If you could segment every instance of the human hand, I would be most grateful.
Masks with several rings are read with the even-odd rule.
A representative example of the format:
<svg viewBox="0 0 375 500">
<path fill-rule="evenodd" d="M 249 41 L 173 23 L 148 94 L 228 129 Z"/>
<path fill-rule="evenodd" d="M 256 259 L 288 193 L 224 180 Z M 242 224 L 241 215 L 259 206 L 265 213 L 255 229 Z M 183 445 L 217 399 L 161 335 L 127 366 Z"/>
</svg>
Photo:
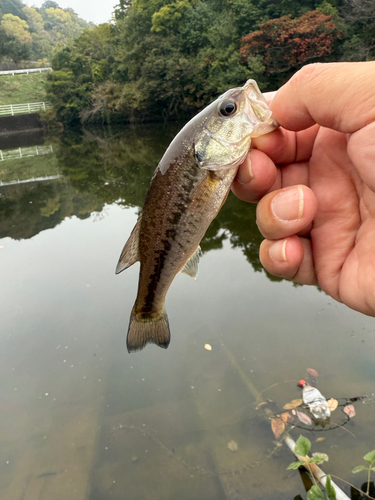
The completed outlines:
<svg viewBox="0 0 375 500">
<path fill-rule="evenodd" d="M 337 300 L 356 310 L 369 315 L 375 314 L 375 62 L 308 65 L 294 75 L 292 79 L 277 92 L 270 106 L 281 127 L 268 135 L 254 139 L 251 154 L 251 167 L 248 157 L 240 167 L 232 191 L 243 200 L 257 202 L 257 224 L 265 239 L 260 246 L 260 258 L 263 265 L 270 273 L 303 284 L 319 284 L 324 291 Z"/>
</svg>

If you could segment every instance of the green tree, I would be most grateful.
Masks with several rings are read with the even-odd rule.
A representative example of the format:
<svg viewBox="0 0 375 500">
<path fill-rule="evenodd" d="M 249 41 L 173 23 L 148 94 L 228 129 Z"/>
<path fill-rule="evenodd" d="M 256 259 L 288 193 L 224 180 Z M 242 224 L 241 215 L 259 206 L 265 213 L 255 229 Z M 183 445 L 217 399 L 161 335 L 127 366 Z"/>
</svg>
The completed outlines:
<svg viewBox="0 0 375 500">
<path fill-rule="evenodd" d="M 167 32 L 175 33 L 177 28 L 179 28 L 184 15 L 192 6 L 189 0 L 177 0 L 177 1 L 163 6 L 156 12 L 152 13 L 152 25 L 151 30 L 157 32 L 163 31 Z"/>
<path fill-rule="evenodd" d="M 64 123 L 68 123 L 74 125 L 80 123 L 80 114 L 83 109 L 88 106 L 88 101 L 90 93 L 90 81 L 83 73 L 78 80 L 72 71 L 56 70 L 50 73 L 46 88 L 48 97 L 54 108 L 59 119 Z M 75 59 L 76 64 L 79 64 L 79 60 Z"/>
<path fill-rule="evenodd" d="M 22 44 L 27 44 L 27 43 L 31 44 L 32 38 L 29 30 L 29 26 L 27 22 L 19 17 L 9 13 L 4 15 L 1 21 L 1 25 L 7 34 L 13 36 Z"/>
<path fill-rule="evenodd" d="M 343 29 L 336 8 L 342 0 L 299 0 L 132 0 L 121 0 L 114 13 L 114 23 L 101 31 L 86 32 L 69 45 L 69 52 L 61 53 L 54 61 L 55 69 L 65 72 L 64 86 L 56 85 L 51 81 L 50 89 L 56 102 L 71 102 L 74 88 L 81 89 L 79 99 L 74 98 L 74 115 L 64 114 L 65 118 L 78 115 L 85 120 L 109 121 L 156 120 L 188 118 L 230 87 L 241 85 L 247 78 L 256 78 L 262 89 L 276 86 L 307 61 L 333 59 L 339 56 L 337 49 Z M 57 7 L 45 2 L 40 11 L 51 27 L 50 13 L 57 11 Z M 57 20 L 55 19 L 55 30 L 60 33 Z M 56 95 L 66 89 L 68 95 Z M 83 79 L 87 87 L 83 91 Z"/>
<path fill-rule="evenodd" d="M 0 57 L 5 58 L 6 57 L 14 61 L 16 68 L 21 61 L 29 59 L 31 55 L 31 44 L 32 38 L 28 30 L 27 22 L 12 14 L 5 14 L 2 19 L 0 27 Z"/>
<path fill-rule="evenodd" d="M 110 76 L 113 59 L 109 45 L 109 41 L 111 34 L 111 27 L 107 24 L 102 24 L 93 29 L 84 31 L 70 47 L 66 47 L 55 54 L 50 62 L 54 71 L 48 77 L 47 91 L 49 100 L 54 104 L 58 119 L 65 123 L 77 123 L 85 110 L 92 109 L 93 105 L 91 95 L 95 85 L 98 85 Z M 85 114 L 86 120 L 89 115 Z M 100 109 L 101 114 L 104 109 Z"/>
<path fill-rule="evenodd" d="M 344 45 L 344 59 L 356 61 L 361 60 L 373 60 L 375 57 L 375 3 L 371 0 L 345 0 L 342 11 L 344 19 L 349 24 L 349 35 Z"/>
<path fill-rule="evenodd" d="M 24 4 L 19 0 L 0 0 L 0 8 L 2 12 L 3 15 L 9 13 L 20 18 L 21 19 L 26 20 L 26 17 L 24 12 L 23 11 Z"/>
<path fill-rule="evenodd" d="M 73 45 L 76 52 L 82 54 L 91 68 L 91 74 L 93 82 L 100 82 L 106 79 L 111 74 L 111 65 L 114 61 L 110 44 L 111 34 L 111 26 L 108 24 L 102 24 L 92 29 L 83 31 L 81 35 L 76 39 Z"/>
<path fill-rule="evenodd" d="M 116 27 L 118 41 L 115 56 L 119 64 L 113 79 L 123 82 L 123 90 L 119 98 L 119 103 L 124 106 L 124 112 L 134 117 L 161 119 L 167 117 L 185 117 L 206 104 L 229 86 L 245 80 L 251 73 L 241 62 L 238 52 L 240 39 L 233 21 L 234 16 L 229 2 L 219 0 L 214 2 L 200 1 L 193 2 L 179 1 L 164 5 L 156 0 L 147 3 L 142 0 L 136 0 L 126 12 L 125 16 L 117 22 Z"/>
<path fill-rule="evenodd" d="M 29 28 L 30 33 L 38 33 L 40 34 L 44 32 L 44 22 L 43 18 L 39 12 L 34 8 L 32 7 L 28 7 L 27 5 L 22 9 L 26 17 L 26 18 Z"/>
<path fill-rule="evenodd" d="M 10 57 L 16 62 L 29 57 L 34 60 L 43 59 L 50 59 L 55 50 L 59 50 L 72 43 L 85 29 L 93 27 L 94 23 L 89 23 L 80 18 L 71 8 L 62 9 L 56 2 L 48 0 L 39 8 L 25 6 L 20 0 L 0 0 L 0 19 L 2 28 L 7 34 L 9 39 L 5 47 L 4 35 L 2 45 L 7 50 L 1 52 L 0 57 Z M 28 47 L 19 44 L 28 45 Z"/>
<path fill-rule="evenodd" d="M 50 1 L 46 1 L 39 10 L 39 12 L 43 19 L 45 32 L 45 37 L 49 39 L 53 47 L 53 50 L 59 50 L 70 44 L 81 34 L 84 29 L 94 27 L 94 23 L 89 23 L 78 17 L 74 10 L 70 8 L 64 9 L 60 8 L 56 2 Z"/>
<path fill-rule="evenodd" d="M 55 9 L 60 8 L 57 2 L 56 2 L 52 0 L 46 0 L 42 5 L 40 8 L 41 13 L 42 12 L 49 8 L 51 8 Z"/>
<path fill-rule="evenodd" d="M 34 59 L 49 59 L 52 54 L 52 41 L 50 36 L 44 28 L 44 21 L 42 16 L 35 8 L 26 6 L 22 9 L 26 15 L 32 39 L 31 51 Z"/>
<path fill-rule="evenodd" d="M 22 60 L 23 61 L 30 59 L 31 55 L 30 45 L 21 43 L 15 38 L 10 40 L 7 45 L 5 53 L 15 64 L 17 68 Z"/>
</svg>

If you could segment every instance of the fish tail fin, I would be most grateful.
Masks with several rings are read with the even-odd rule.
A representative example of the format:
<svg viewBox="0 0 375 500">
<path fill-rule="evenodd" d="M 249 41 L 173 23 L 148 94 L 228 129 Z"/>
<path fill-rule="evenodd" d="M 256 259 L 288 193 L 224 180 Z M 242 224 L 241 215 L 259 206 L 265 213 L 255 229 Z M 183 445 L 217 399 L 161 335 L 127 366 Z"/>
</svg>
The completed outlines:
<svg viewBox="0 0 375 500">
<path fill-rule="evenodd" d="M 133 352 L 142 350 L 148 343 L 153 343 L 165 349 L 169 346 L 170 340 L 170 332 L 168 318 L 165 308 L 159 313 L 136 313 L 133 307 L 130 319 L 127 337 L 127 344 L 128 352 Z"/>
</svg>

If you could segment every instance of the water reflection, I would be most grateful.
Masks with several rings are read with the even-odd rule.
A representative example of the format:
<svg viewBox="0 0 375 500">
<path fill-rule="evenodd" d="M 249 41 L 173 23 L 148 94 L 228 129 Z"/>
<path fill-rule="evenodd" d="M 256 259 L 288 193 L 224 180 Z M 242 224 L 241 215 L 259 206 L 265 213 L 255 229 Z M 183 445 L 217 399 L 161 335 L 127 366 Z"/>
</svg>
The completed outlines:
<svg viewBox="0 0 375 500">
<path fill-rule="evenodd" d="M 100 212 L 105 204 L 115 203 L 127 207 L 142 207 L 154 169 L 179 126 L 173 125 L 155 130 L 153 126 L 143 126 L 141 134 L 139 128 L 130 128 L 123 132 L 106 137 L 101 130 L 65 137 L 57 143 L 54 139 L 55 157 L 27 159 L 22 171 L 16 160 L 6 162 L 1 172 L 3 181 L 26 178 L 38 171 L 49 176 L 61 172 L 66 178 L 57 183 L 48 183 L 36 184 L 31 191 L 28 187 L 12 186 L 3 189 L 0 201 L 0 237 L 28 238 L 44 229 L 53 227 L 66 217 L 74 215 L 81 217 L 87 216 L 92 212 Z M 257 271 L 261 269 L 257 250 L 261 241 L 261 237 L 255 223 L 255 206 L 241 202 L 231 195 L 229 199 L 210 227 L 202 242 L 201 246 L 204 252 L 222 248 L 224 240 L 229 239 L 233 248 L 241 248 L 248 260 Z M 24 221 L 24 227 L 14 224 L 14 218 Z M 37 169 L 32 170 L 31 163 L 37 164 Z"/>
<path fill-rule="evenodd" d="M 93 211 L 101 211 L 104 205 L 103 201 L 88 193 L 80 193 L 77 197 L 77 192 L 71 185 L 67 179 L 63 178 L 58 180 L 35 182 L 31 187 L 27 184 L 19 184 L 2 187 L 0 201 L 0 238 L 24 239 L 32 237 L 44 230 L 53 228 L 66 218 L 74 215 L 81 219 L 88 218 Z"/>
<path fill-rule="evenodd" d="M 306 497 L 298 472 L 285 470 L 293 458 L 287 448 L 277 445 L 262 407 L 278 413 L 285 403 L 301 396 L 295 383 L 306 375 L 306 368 L 312 367 L 319 371 L 319 388 L 325 396 L 339 399 L 375 393 L 374 347 L 374 320 L 350 311 L 312 287 L 296 287 L 285 281 L 274 283 L 262 273 L 257 254 L 260 237 L 255 224 L 254 208 L 230 197 L 203 240 L 204 253 L 197 282 L 179 274 L 169 292 L 167 305 L 172 329 L 172 342 L 167 352 L 152 346 L 135 355 L 127 355 L 125 344 L 127 324 L 136 291 L 138 268 L 134 266 L 118 277 L 113 274 L 119 253 L 134 224 L 155 166 L 179 125 L 164 129 L 145 126 L 110 133 L 97 131 L 63 139 L 50 155 L 22 166 L 25 176 L 28 167 L 64 175 L 63 179 L 0 187 L 0 315 L 1 319 L 0 346 L 0 464 L 1 499 L 46 500 L 64 498 L 99 500 L 208 500 Z M 361 487 L 364 478 L 351 475 L 351 471 L 373 447 L 374 399 L 367 399 L 365 404 L 355 402 L 357 414 L 345 427 L 290 430 L 295 440 L 303 432 L 313 443 L 312 451 L 328 453 L 330 460 L 323 469 Z M 342 422 L 341 409 L 332 413 L 332 421 Z M 233 441 L 239 446 L 235 451 L 227 446 Z M 212 346 L 211 352 L 204 348 L 206 342 Z"/>
</svg>

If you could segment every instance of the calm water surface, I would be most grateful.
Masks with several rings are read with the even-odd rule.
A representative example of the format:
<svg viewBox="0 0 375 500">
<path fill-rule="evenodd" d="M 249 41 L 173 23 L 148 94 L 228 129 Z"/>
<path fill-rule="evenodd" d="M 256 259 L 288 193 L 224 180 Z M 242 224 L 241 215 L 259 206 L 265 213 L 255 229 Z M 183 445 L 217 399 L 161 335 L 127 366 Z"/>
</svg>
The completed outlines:
<svg viewBox="0 0 375 500">
<path fill-rule="evenodd" d="M 308 377 L 307 367 L 319 371 L 318 386 L 325 396 L 339 398 L 341 405 L 348 398 L 365 395 L 369 398 L 355 403 L 356 415 L 348 422 L 340 406 L 332 415 L 331 424 L 306 426 L 297 420 L 289 432 L 295 440 L 301 433 L 312 441 L 312 452 L 326 452 L 331 459 L 322 468 L 360 487 L 367 477 L 350 472 L 375 445 L 373 394 L 375 390 L 375 321 L 339 305 L 315 287 L 299 287 L 267 276 L 258 261 L 259 234 L 256 229 L 254 207 L 230 197 L 205 237 L 198 280 L 178 274 L 166 298 L 173 340 L 167 352 L 151 345 L 139 353 L 128 355 L 125 345 L 127 326 L 137 287 L 138 264 L 116 277 L 114 271 L 120 252 L 135 223 L 153 171 L 177 129 L 144 126 L 115 133 L 91 132 L 53 143 L 52 154 L 0 163 L 0 226 L 1 319 L 0 340 L 0 488 L 2 500 L 225 500 L 306 498 L 299 471 L 285 471 L 294 458 L 286 446 L 277 446 L 265 409 L 276 415 L 286 403 L 301 396 L 296 386 L 299 379 Z M 51 175 L 60 178 L 14 184 L 9 181 Z M 234 452 L 227 447 L 232 440 L 239 446 Z M 350 497 L 350 487 L 343 485 L 344 489 Z"/>
</svg>

